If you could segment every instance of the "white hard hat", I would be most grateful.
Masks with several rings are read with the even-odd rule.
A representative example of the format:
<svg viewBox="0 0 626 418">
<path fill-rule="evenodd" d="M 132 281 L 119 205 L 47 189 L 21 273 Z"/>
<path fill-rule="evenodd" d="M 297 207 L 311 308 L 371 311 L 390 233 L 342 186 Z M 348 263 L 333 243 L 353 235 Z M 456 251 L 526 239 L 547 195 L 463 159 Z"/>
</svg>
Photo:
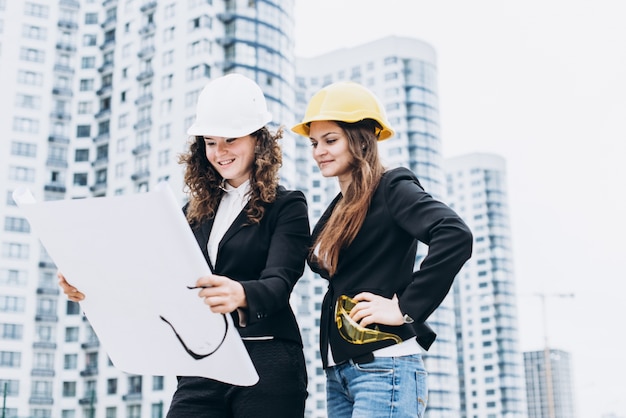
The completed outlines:
<svg viewBox="0 0 626 418">
<path fill-rule="evenodd" d="M 261 89 L 254 81 L 240 74 L 230 74 L 210 81 L 203 89 L 198 98 L 195 121 L 187 131 L 187 135 L 208 136 L 214 136 L 232 138 L 241 137 L 252 133 L 265 126 L 273 118 L 268 111 L 265 98 Z"/>
</svg>

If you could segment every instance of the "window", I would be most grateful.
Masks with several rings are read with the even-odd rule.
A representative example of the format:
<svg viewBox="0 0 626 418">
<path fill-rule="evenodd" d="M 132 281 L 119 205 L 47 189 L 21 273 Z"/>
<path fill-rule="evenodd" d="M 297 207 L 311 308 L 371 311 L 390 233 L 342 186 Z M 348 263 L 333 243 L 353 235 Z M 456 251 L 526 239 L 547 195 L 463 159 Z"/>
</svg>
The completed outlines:
<svg viewBox="0 0 626 418">
<path fill-rule="evenodd" d="M 81 79 L 80 81 L 79 90 L 82 91 L 92 91 L 94 88 L 94 80 L 92 79 Z"/>
<path fill-rule="evenodd" d="M 163 150 L 158 152 L 158 166 L 161 167 L 166 166 L 169 162 L 170 158 L 170 154 L 169 150 Z"/>
<path fill-rule="evenodd" d="M 73 184 L 76 186 L 86 186 L 88 182 L 88 177 L 87 173 L 75 173 L 73 176 Z"/>
<path fill-rule="evenodd" d="M 89 125 L 78 125 L 77 128 L 77 134 L 76 134 L 78 138 L 83 138 L 90 137 L 91 133 L 91 126 Z"/>
<path fill-rule="evenodd" d="M 73 370 L 77 369 L 77 354 L 65 354 L 64 357 L 64 369 L 67 370 Z"/>
<path fill-rule="evenodd" d="M 168 89 L 172 87 L 173 78 L 173 74 L 169 74 L 167 75 L 162 77 L 161 85 L 163 90 Z"/>
<path fill-rule="evenodd" d="M 24 61 L 35 62 L 41 63 L 44 62 L 45 56 L 45 52 L 37 49 L 32 48 L 28 48 L 22 47 L 20 50 L 20 59 Z"/>
<path fill-rule="evenodd" d="M 98 14 L 95 12 L 91 13 L 86 13 L 84 22 L 88 25 L 93 24 L 97 24 L 98 22 Z"/>
<path fill-rule="evenodd" d="M 173 25 L 172 27 L 166 28 L 163 33 L 163 41 L 165 42 L 174 40 L 175 28 Z"/>
<path fill-rule="evenodd" d="M 28 16 L 32 16 L 42 18 L 47 18 L 49 11 L 49 7 L 47 6 L 30 2 L 26 2 L 24 5 L 24 14 Z"/>
<path fill-rule="evenodd" d="M 4 223 L 4 231 L 16 232 L 29 233 L 30 231 L 30 226 L 26 219 L 23 218 L 7 216 Z"/>
<path fill-rule="evenodd" d="M 6 396 L 9 397 L 15 397 L 19 395 L 19 380 L 12 380 L 0 379 L 0 387 L 3 391 L 6 390 Z M 18 416 L 16 415 L 7 415 L 7 417 L 14 416 Z"/>
<path fill-rule="evenodd" d="M 14 340 L 18 341 L 22 339 L 23 333 L 23 325 L 20 324 L 2 323 L 0 325 L 0 340 Z"/>
<path fill-rule="evenodd" d="M 36 144 L 16 141 L 12 141 L 11 146 L 11 155 L 21 156 L 28 157 L 36 157 L 36 151 L 37 149 Z"/>
<path fill-rule="evenodd" d="M 27 118 L 15 117 L 13 120 L 13 129 L 17 132 L 22 132 L 31 133 L 35 134 L 39 132 L 39 121 L 34 119 Z"/>
<path fill-rule="evenodd" d="M 164 377 L 162 376 L 153 376 L 153 380 L 152 389 L 154 391 L 159 391 L 164 389 Z"/>
<path fill-rule="evenodd" d="M 2 258 L 19 259 L 29 259 L 29 248 L 28 244 L 8 242 L 9 243 L 3 243 L 2 248 Z"/>
<path fill-rule="evenodd" d="M 117 392 L 117 382 L 118 382 L 116 378 L 111 378 L 107 380 L 107 394 L 111 395 L 112 394 L 116 394 Z"/>
<path fill-rule="evenodd" d="M 97 36 L 94 34 L 86 34 L 84 35 L 83 36 L 83 40 L 82 42 L 83 46 L 95 46 L 97 43 Z"/>
<path fill-rule="evenodd" d="M 94 68 L 95 66 L 95 57 L 91 56 L 87 56 L 89 57 L 82 57 L 81 60 L 81 68 L 85 69 L 90 68 Z"/>
<path fill-rule="evenodd" d="M 78 162 L 84 162 L 88 161 L 89 157 L 89 149 L 76 149 L 75 152 L 75 161 Z"/>
<path fill-rule="evenodd" d="M 131 394 L 141 394 L 142 392 L 142 376 L 129 376 L 128 379 L 128 393 Z"/>
<path fill-rule="evenodd" d="M 43 83 L 43 75 L 44 74 L 30 71 L 19 70 L 18 75 L 18 83 L 23 84 L 35 86 L 41 86 Z"/>
<path fill-rule="evenodd" d="M 93 112 L 93 106 L 91 101 L 82 101 L 78 103 L 78 114 L 92 114 Z"/>
<path fill-rule="evenodd" d="M 71 301 L 67 300 L 66 303 L 67 303 L 66 308 L 66 314 L 69 315 L 79 315 L 81 312 L 80 305 L 76 302 Z"/>
<path fill-rule="evenodd" d="M 66 327 L 65 332 L 65 342 L 77 342 L 79 337 L 79 328 L 77 327 Z"/>
<path fill-rule="evenodd" d="M 19 368 L 21 364 L 21 353 L 17 352 L 5 351 L 0 351 L 0 367 Z"/>
</svg>

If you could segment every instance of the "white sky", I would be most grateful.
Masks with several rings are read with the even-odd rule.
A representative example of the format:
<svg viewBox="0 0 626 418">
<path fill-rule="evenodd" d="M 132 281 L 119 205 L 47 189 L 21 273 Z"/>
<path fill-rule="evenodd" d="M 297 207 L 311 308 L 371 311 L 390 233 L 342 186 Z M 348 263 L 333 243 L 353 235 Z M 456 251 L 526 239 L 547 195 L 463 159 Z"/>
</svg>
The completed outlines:
<svg viewBox="0 0 626 418">
<path fill-rule="evenodd" d="M 432 45 L 438 53 L 440 112 L 444 158 L 472 152 L 491 152 L 506 158 L 513 238 L 515 274 L 519 296 L 520 338 L 522 351 L 543 349 L 543 319 L 540 300 L 534 293 L 575 293 L 575 298 L 547 297 L 547 326 L 550 346 L 571 352 L 579 418 L 598 418 L 609 411 L 626 417 L 626 370 L 625 351 L 626 289 L 624 266 L 626 259 L 626 160 L 626 3 L 621 0 L 353 0 L 296 0 L 296 55 L 307 57 L 319 55 L 336 49 L 355 46 L 390 35 L 415 37 Z"/>
</svg>

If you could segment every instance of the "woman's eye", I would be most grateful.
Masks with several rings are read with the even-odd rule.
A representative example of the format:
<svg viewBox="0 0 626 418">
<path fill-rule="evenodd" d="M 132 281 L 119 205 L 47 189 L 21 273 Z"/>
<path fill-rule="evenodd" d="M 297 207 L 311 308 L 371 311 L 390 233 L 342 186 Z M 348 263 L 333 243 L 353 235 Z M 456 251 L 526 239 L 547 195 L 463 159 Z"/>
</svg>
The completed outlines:
<svg viewBox="0 0 626 418">
<path fill-rule="evenodd" d="M 237 138 L 229 138 L 224 142 L 229 143 L 231 143 L 235 141 L 236 141 Z"/>
<path fill-rule="evenodd" d="M 317 142 L 311 142 L 311 147 L 316 148 L 317 146 Z"/>
</svg>

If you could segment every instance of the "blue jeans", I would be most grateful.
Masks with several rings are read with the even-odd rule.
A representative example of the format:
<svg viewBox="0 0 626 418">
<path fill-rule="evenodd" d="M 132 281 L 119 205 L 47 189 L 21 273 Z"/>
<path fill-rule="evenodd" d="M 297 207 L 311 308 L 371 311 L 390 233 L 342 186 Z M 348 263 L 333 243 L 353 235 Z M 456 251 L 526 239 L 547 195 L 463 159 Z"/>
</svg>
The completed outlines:
<svg viewBox="0 0 626 418">
<path fill-rule="evenodd" d="M 421 354 L 415 354 L 398 357 L 379 357 L 368 363 L 355 363 L 351 361 L 326 369 L 327 413 L 329 418 L 422 418 L 426 408 L 428 390 L 427 385 L 427 373 L 425 369 Z"/>
</svg>

